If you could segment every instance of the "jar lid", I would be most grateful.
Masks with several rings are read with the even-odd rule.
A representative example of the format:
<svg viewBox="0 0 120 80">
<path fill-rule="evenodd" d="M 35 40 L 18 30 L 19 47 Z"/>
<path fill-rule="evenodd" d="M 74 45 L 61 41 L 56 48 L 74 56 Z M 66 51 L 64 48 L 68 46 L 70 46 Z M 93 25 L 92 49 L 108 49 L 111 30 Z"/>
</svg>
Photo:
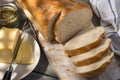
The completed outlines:
<svg viewBox="0 0 120 80">
<path fill-rule="evenodd" d="M 13 27 L 17 27 L 19 25 L 19 21 L 18 18 L 19 20 L 18 9 L 16 5 L 12 3 L 7 3 L 9 4 L 4 4 L 0 5 L 0 27 L 8 27 L 12 28 Z"/>
<path fill-rule="evenodd" d="M 0 5 L 0 13 L 1 17 L 0 15 L 0 21 L 3 21 L 10 20 L 16 17 L 17 15 L 17 8 L 14 4 L 10 3 L 11 4 L 6 4 Z"/>
</svg>

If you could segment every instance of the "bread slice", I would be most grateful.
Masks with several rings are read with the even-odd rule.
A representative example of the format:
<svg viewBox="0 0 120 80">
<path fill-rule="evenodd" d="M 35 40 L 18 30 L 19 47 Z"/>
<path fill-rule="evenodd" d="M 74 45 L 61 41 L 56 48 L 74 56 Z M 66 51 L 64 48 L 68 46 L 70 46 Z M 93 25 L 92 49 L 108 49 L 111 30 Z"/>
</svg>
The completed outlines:
<svg viewBox="0 0 120 80">
<path fill-rule="evenodd" d="M 93 49 L 92 49 L 89 51 L 85 53 L 74 56 L 70 58 L 73 63 L 77 66 L 84 66 L 92 63 L 99 60 L 108 50 L 110 48 L 111 40 L 112 39 L 106 38 L 108 39 L 104 39 L 101 44 Z"/>
<path fill-rule="evenodd" d="M 79 32 L 81 30 L 85 27 L 87 27 L 87 23 L 92 19 L 92 11 L 88 5 L 84 3 L 75 3 L 72 7 L 68 8 L 65 8 L 61 10 L 61 15 L 59 19 L 55 25 L 54 29 L 55 39 L 60 43 L 64 43 L 66 42 Z"/>
<path fill-rule="evenodd" d="M 76 68 L 76 72 L 79 73 L 79 74 L 84 76 L 87 77 L 95 76 L 99 74 L 105 70 L 105 69 L 111 61 L 114 55 L 114 53 L 110 51 L 108 51 L 108 52 L 103 58 L 96 62 L 89 65 L 81 66 L 83 67 L 78 67 Z"/>
<path fill-rule="evenodd" d="M 88 31 L 81 34 L 82 33 L 80 33 L 67 42 L 66 43 L 64 46 L 64 50 L 65 50 L 67 55 L 69 56 L 73 56 L 78 54 L 86 52 L 100 44 L 103 38 L 103 36 L 105 32 L 105 31 L 104 27 L 98 26 L 100 27 L 96 27 Z"/>
</svg>

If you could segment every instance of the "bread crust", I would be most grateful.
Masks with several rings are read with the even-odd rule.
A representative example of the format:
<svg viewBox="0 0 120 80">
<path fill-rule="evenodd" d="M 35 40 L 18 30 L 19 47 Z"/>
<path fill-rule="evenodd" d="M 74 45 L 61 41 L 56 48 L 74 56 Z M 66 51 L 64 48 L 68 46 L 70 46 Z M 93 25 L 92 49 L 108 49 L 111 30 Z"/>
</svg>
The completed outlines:
<svg viewBox="0 0 120 80">
<path fill-rule="evenodd" d="M 93 71 L 84 73 L 78 73 L 81 75 L 85 77 L 91 77 L 96 76 L 102 73 L 103 71 L 104 73 L 104 71 L 107 67 L 109 63 L 110 62 L 108 62 L 104 64 L 99 68 Z"/>
<path fill-rule="evenodd" d="M 90 30 L 86 31 L 82 33 L 79 33 L 65 44 L 64 47 L 65 54 L 69 56 L 74 56 L 80 54 L 81 54 L 90 50 L 94 48 L 102 42 L 104 33 L 105 33 L 105 31 L 104 27 L 100 26 L 99 26 L 95 28 L 93 28 Z"/>
<path fill-rule="evenodd" d="M 104 49 L 100 50 L 100 52 L 99 53 L 97 52 L 97 54 L 94 55 L 94 52 L 92 56 L 90 56 L 90 57 L 86 58 L 83 59 L 83 60 L 76 60 L 76 58 L 77 56 L 79 56 L 78 54 L 76 57 L 75 56 L 71 57 L 71 60 L 76 66 L 84 66 L 92 63 L 98 61 L 99 59 L 101 59 L 102 56 L 104 56 L 104 54 L 106 54 L 110 47 L 110 44 L 111 44 L 111 39 L 108 39 L 108 42 L 106 42 L 106 45 L 105 45 L 106 47 L 103 47 Z M 105 44 L 104 42 L 102 43 L 102 44 L 99 45 L 102 46 Z M 87 52 L 82 54 L 86 54 L 87 53 L 89 55 L 89 53 L 88 52 L 90 52 L 90 51 Z M 95 47 L 97 48 L 98 46 Z M 94 49 L 91 50 L 93 51 Z M 105 41 L 104 39 L 103 41 Z M 85 55 L 84 57 L 86 57 Z M 101 47 L 99 49 L 101 48 Z M 103 43 L 104 43 L 104 44 Z M 107 46 L 106 45 L 107 45 Z M 98 50 L 98 49 L 97 49 Z M 81 54 L 80 54 L 81 55 Z M 94 55 L 94 56 L 93 55 Z M 82 58 L 82 57 L 81 58 Z"/>
<path fill-rule="evenodd" d="M 72 5 L 74 2 L 74 0 L 66 1 L 68 0 L 31 0 L 33 1 L 29 0 L 18 0 L 16 1 L 29 11 L 37 22 L 38 22 L 39 26 L 37 26 L 38 31 L 40 31 L 46 40 L 51 41 L 54 39 L 54 35 L 53 30 L 54 25 L 52 26 L 50 26 L 51 23 L 57 13 L 61 11 L 64 7 L 68 7 L 72 6 Z"/>
<path fill-rule="evenodd" d="M 77 49 L 73 49 L 73 50 L 65 50 L 65 54 L 67 54 L 68 56 L 75 56 L 75 55 L 81 54 L 90 50 L 93 48 L 95 48 L 96 46 L 101 43 L 102 40 L 103 40 L 101 36 L 98 40 L 96 40 L 96 42 L 90 44 L 92 44 L 86 45 L 84 47 L 78 48 Z M 102 35 L 101 35 L 102 36 Z"/>
<path fill-rule="evenodd" d="M 58 28 L 59 24 L 63 21 L 64 22 L 63 20 L 65 16 L 66 15 L 72 11 L 73 11 L 77 10 L 76 11 L 81 9 L 86 8 L 90 11 L 90 19 L 92 16 L 92 11 L 89 6 L 88 4 L 82 3 L 78 3 L 73 0 L 31 0 L 33 1 L 29 0 L 18 0 L 16 1 L 29 11 L 37 22 L 38 22 L 39 26 L 37 26 L 38 31 L 40 31 L 46 40 L 51 41 L 55 39 L 60 43 L 64 42 L 65 41 L 69 39 L 63 40 L 62 41 L 62 37 L 61 37 L 59 33 L 58 35 L 59 29 L 58 31 L 59 26 Z M 61 12 L 61 14 L 59 18 L 57 20 L 55 24 L 51 26 L 50 24 L 53 22 L 53 18 L 54 19 L 56 14 L 58 13 Z M 71 37 L 77 33 L 75 30 L 75 33 L 70 36 Z"/>
<path fill-rule="evenodd" d="M 76 68 L 76 72 L 85 77 L 91 77 L 96 76 L 102 73 L 107 67 L 113 58 L 114 56 L 114 52 L 110 52 L 112 53 L 106 53 L 110 55 L 108 59 L 103 63 L 98 66 L 98 64 L 96 68 L 93 68 L 93 70 L 82 72 L 78 69 L 81 67 Z M 108 56 L 107 54 L 106 56 Z M 80 71 L 80 72 L 79 73 L 79 71 Z"/>
</svg>

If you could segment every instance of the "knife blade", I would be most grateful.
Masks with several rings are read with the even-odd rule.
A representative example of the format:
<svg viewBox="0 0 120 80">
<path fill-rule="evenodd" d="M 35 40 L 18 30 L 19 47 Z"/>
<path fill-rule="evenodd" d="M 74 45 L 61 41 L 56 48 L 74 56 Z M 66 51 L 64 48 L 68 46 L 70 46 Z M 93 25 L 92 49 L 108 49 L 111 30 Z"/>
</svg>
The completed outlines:
<svg viewBox="0 0 120 80">
<path fill-rule="evenodd" d="M 14 49 L 13 54 L 13 56 L 7 71 L 5 73 L 3 77 L 3 80 L 11 80 L 11 76 L 13 71 L 13 66 L 12 65 L 15 60 L 17 56 L 18 51 L 21 43 L 24 38 L 23 36 L 22 38 L 22 34 L 23 34 L 26 23 L 26 21 L 23 26 L 22 30 L 17 40 L 17 42 Z"/>
<path fill-rule="evenodd" d="M 13 66 L 12 65 L 16 58 L 19 48 L 21 41 L 21 37 L 22 33 L 21 33 L 18 38 L 17 43 L 15 46 L 14 53 L 13 51 L 13 56 L 9 67 L 8 68 L 8 69 L 5 73 L 3 79 L 4 80 L 11 80 L 12 70 L 13 72 Z"/>
</svg>

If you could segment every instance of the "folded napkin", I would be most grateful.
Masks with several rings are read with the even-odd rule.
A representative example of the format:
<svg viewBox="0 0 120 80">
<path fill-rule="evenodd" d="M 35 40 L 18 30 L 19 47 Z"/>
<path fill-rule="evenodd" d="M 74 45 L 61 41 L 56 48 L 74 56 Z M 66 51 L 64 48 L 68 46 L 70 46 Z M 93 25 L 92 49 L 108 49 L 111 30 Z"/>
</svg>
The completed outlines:
<svg viewBox="0 0 120 80">
<path fill-rule="evenodd" d="M 0 5 L 3 4 L 9 3 L 10 2 L 14 2 L 16 0 L 0 0 Z"/>
<path fill-rule="evenodd" d="M 110 38 L 112 39 L 112 43 L 111 48 L 115 53 L 116 55 L 120 56 L 120 11 L 119 7 L 120 3 L 120 0 L 90 0 L 91 8 L 92 6 L 93 10 L 100 19 L 100 25 L 105 27 L 106 31 L 105 36 Z"/>
</svg>

